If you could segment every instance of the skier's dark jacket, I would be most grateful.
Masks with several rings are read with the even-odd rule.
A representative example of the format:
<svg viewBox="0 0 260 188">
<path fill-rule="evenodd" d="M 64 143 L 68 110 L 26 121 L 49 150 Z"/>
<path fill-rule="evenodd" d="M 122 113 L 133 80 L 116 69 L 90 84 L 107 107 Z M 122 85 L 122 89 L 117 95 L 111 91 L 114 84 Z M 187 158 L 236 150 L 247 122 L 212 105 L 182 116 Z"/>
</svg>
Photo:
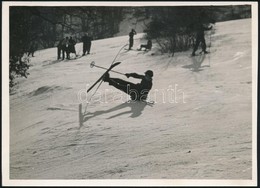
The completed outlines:
<svg viewBox="0 0 260 188">
<path fill-rule="evenodd" d="M 147 45 L 147 49 L 151 49 L 152 47 L 152 41 L 150 40 L 148 40 Z"/>
<path fill-rule="evenodd" d="M 130 39 L 133 39 L 133 37 L 136 33 L 135 29 L 134 31 L 133 29 L 129 34 Z"/>
<path fill-rule="evenodd" d="M 64 39 L 61 39 L 58 44 L 57 46 L 60 50 L 62 48 L 62 44 Z"/>
<path fill-rule="evenodd" d="M 83 43 L 86 44 L 90 44 L 92 40 L 92 38 L 90 36 L 84 35 L 82 38 Z"/>
<path fill-rule="evenodd" d="M 76 45 L 75 39 L 74 41 L 71 37 L 68 42 L 69 42 L 68 47 L 69 52 L 74 53 L 76 53 L 75 48 L 75 43 Z"/>
<path fill-rule="evenodd" d="M 204 31 L 206 31 L 212 29 L 212 27 L 206 27 L 202 25 L 204 24 L 200 24 L 197 29 L 197 33 L 196 37 L 197 39 L 201 39 L 204 38 Z"/>
<path fill-rule="evenodd" d="M 125 75 L 127 75 L 127 77 L 131 77 L 139 79 L 142 79 L 140 83 L 136 84 L 135 83 L 135 88 L 129 88 L 131 89 L 135 89 L 138 93 L 137 101 L 138 100 L 142 99 L 144 100 L 146 99 L 148 94 L 151 89 L 153 84 L 152 83 L 152 78 L 148 76 L 142 75 L 140 75 L 136 73 L 130 73 Z"/>
</svg>

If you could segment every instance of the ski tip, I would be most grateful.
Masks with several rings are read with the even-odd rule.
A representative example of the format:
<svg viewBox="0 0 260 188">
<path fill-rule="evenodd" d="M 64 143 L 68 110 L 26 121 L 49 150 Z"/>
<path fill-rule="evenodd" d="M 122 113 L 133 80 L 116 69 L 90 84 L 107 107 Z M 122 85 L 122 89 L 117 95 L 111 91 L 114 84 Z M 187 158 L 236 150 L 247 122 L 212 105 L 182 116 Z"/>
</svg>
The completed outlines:
<svg viewBox="0 0 260 188">
<path fill-rule="evenodd" d="M 122 62 L 116 62 L 112 65 L 118 65 Z"/>
</svg>

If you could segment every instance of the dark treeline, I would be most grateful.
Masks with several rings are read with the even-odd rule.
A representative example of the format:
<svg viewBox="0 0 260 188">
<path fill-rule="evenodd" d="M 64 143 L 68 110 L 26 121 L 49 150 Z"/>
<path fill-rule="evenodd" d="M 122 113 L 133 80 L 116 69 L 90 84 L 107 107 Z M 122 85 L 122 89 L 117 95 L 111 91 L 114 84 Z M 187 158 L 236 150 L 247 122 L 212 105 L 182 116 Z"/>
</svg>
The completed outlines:
<svg viewBox="0 0 260 188">
<path fill-rule="evenodd" d="M 119 32 L 119 28 L 120 22 L 124 19 L 126 14 L 131 14 L 136 18 L 136 22 L 143 21 L 147 27 L 143 32 L 147 32 L 147 36 L 157 41 L 160 47 L 162 52 L 172 53 L 189 49 L 194 43 L 194 32 L 198 23 L 206 24 L 235 19 L 246 18 L 251 17 L 251 10 L 250 6 L 187 6 L 149 7 L 104 7 L 100 6 L 80 7 L 41 7 L 35 6 L 31 7 L 27 6 L 14 6 L 10 8 L 10 71 L 10 87 L 14 86 L 14 80 L 16 76 L 20 76 L 27 77 L 28 62 L 29 58 L 22 58 L 24 53 L 30 52 L 32 48 L 42 49 L 57 46 L 57 42 L 66 36 L 72 36 L 77 42 L 81 42 L 82 33 L 87 32 L 95 39 L 101 39 L 110 37 Z"/>
<path fill-rule="evenodd" d="M 10 70 L 9 79 L 11 88 L 14 84 L 13 80 L 18 76 L 27 77 L 28 73 L 27 72 L 29 59 L 22 59 L 24 53 L 29 52 L 31 48 L 43 49 L 56 46 L 58 41 L 67 36 L 73 36 L 79 43 L 83 32 L 88 32 L 95 39 L 100 39 L 110 37 L 119 31 L 119 24 L 123 17 L 123 7 L 26 7 L 10 7 Z"/>
<path fill-rule="evenodd" d="M 91 34 L 94 38 L 99 39 L 113 36 L 114 33 L 118 32 L 118 26 L 123 17 L 122 10 L 123 12 L 123 8 L 117 7 L 10 7 L 10 16 L 12 24 L 10 34 L 19 34 L 22 26 L 27 35 L 28 36 L 21 36 L 21 38 L 27 40 L 25 41 L 37 40 L 43 48 L 52 47 L 56 41 L 64 37 L 64 35 L 71 35 L 77 37 L 83 32 L 87 32 Z"/>
</svg>

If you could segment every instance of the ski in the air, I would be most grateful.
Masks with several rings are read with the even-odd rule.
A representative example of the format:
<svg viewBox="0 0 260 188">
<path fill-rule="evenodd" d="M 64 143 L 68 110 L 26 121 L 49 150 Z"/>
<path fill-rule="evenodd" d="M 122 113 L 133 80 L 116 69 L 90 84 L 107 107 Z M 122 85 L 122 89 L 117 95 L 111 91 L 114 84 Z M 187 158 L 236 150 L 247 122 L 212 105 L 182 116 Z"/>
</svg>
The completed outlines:
<svg viewBox="0 0 260 188">
<path fill-rule="evenodd" d="M 106 74 L 116 66 L 120 64 L 122 62 L 117 62 L 113 64 L 112 64 L 102 76 L 86 91 L 88 92 L 98 83 L 102 80 L 105 74 Z"/>
</svg>

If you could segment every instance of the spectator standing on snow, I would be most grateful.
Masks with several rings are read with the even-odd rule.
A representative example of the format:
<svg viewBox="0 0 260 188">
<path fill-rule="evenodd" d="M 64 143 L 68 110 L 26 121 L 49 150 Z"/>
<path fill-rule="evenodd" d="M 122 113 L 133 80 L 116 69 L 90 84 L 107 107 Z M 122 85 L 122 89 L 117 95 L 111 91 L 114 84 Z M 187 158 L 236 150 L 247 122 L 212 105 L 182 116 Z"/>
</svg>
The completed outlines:
<svg viewBox="0 0 260 188">
<path fill-rule="evenodd" d="M 29 48 L 28 55 L 29 57 L 31 53 L 32 57 L 34 57 L 34 53 L 37 49 L 38 45 L 37 45 L 36 41 L 32 41 Z"/>
<path fill-rule="evenodd" d="M 206 51 L 206 44 L 204 35 L 204 31 L 212 29 L 212 25 L 211 27 L 206 27 L 202 24 L 198 24 L 200 25 L 197 25 L 196 32 L 196 41 L 192 54 L 192 56 L 195 56 L 195 53 L 198 48 L 198 47 L 201 42 L 202 50 L 205 54 L 209 52 Z"/>
<path fill-rule="evenodd" d="M 68 49 L 69 43 L 69 38 L 67 37 L 63 40 L 62 45 L 62 60 L 64 60 L 65 56 L 65 52 L 66 54 L 66 59 L 70 59 L 69 54 L 69 47 Z"/>
<path fill-rule="evenodd" d="M 86 53 L 87 51 L 87 54 L 90 54 L 91 45 L 92 37 L 89 36 L 88 33 L 85 33 L 83 37 L 82 36 L 83 48 L 83 52 L 82 56 L 84 56 Z"/>
<path fill-rule="evenodd" d="M 130 51 L 133 46 L 134 40 L 133 38 L 135 34 L 136 36 L 136 32 L 133 28 L 129 34 L 129 49 Z"/>
<path fill-rule="evenodd" d="M 68 47 L 69 53 L 74 53 L 76 58 L 77 55 L 76 54 L 75 46 L 76 42 L 71 36 L 68 42 L 70 43 L 68 43 Z"/>
<path fill-rule="evenodd" d="M 58 44 L 57 47 L 57 59 L 59 60 L 61 57 L 62 48 L 62 44 L 64 39 L 61 39 Z"/>
</svg>

